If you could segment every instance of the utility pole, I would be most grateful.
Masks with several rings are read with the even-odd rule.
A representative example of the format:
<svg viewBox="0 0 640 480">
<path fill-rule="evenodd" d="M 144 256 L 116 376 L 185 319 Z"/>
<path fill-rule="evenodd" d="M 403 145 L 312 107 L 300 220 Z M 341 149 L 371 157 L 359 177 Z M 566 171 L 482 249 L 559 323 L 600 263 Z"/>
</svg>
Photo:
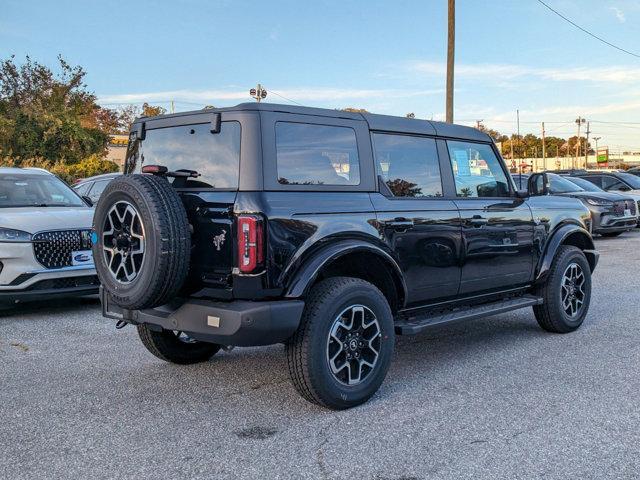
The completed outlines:
<svg viewBox="0 0 640 480">
<path fill-rule="evenodd" d="M 170 102 L 170 113 L 175 113 L 174 101 L 172 99 Z"/>
<path fill-rule="evenodd" d="M 479 130 L 481 130 L 481 128 L 483 120 L 476 120 L 476 128 Z"/>
<path fill-rule="evenodd" d="M 510 143 L 511 154 L 511 158 L 512 168 L 517 170 L 514 156 L 514 140 L 513 135 L 512 135 Z"/>
<path fill-rule="evenodd" d="M 454 81 L 454 67 L 455 45 L 455 0 L 448 0 L 448 32 L 447 55 L 446 89 L 446 123 L 453 123 Z"/>
<path fill-rule="evenodd" d="M 581 143 L 580 138 L 581 140 L 580 133 L 581 126 L 585 121 L 585 119 L 579 116 L 576 120 L 575 123 L 578 125 L 577 138 L 576 153 L 574 158 L 573 161 L 572 169 L 576 170 L 575 169 L 577 164 L 577 160 L 580 155 L 581 157 Z"/>
<path fill-rule="evenodd" d="M 267 98 L 267 93 L 266 89 L 263 88 L 261 84 L 258 83 L 256 88 L 252 88 L 249 92 L 251 97 L 252 97 L 257 100 L 258 104 L 263 99 Z"/>
<path fill-rule="evenodd" d="M 585 145 L 585 169 L 587 169 L 588 165 L 588 160 L 589 140 L 589 136 L 591 132 L 590 129 L 590 122 L 587 122 L 586 134 Z"/>
<path fill-rule="evenodd" d="M 519 114 L 519 110 L 518 108 L 516 112 L 517 114 L 517 132 L 518 146 L 520 146 L 520 131 Z M 522 160 L 520 159 L 518 167 L 521 175 L 522 173 Z"/>
<path fill-rule="evenodd" d="M 545 129 L 545 125 L 543 121 L 541 125 L 542 127 L 542 138 L 541 136 L 542 142 L 542 148 L 543 166 L 543 170 L 546 171 L 547 170 L 546 153 Z"/>
</svg>

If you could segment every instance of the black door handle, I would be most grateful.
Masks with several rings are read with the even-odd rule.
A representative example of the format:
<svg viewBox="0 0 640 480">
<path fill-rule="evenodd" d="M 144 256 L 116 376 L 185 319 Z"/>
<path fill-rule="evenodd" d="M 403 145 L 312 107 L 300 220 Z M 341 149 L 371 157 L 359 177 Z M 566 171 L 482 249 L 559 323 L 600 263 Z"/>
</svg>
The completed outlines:
<svg viewBox="0 0 640 480">
<path fill-rule="evenodd" d="M 414 226 L 413 220 L 402 218 L 397 218 L 392 221 L 386 222 L 386 225 L 398 231 L 406 231 Z"/>
</svg>

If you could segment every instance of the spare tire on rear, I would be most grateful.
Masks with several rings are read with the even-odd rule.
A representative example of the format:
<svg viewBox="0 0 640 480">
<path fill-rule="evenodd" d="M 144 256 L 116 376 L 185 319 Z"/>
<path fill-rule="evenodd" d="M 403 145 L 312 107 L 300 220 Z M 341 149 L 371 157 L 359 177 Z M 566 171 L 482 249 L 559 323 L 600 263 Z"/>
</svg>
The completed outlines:
<svg viewBox="0 0 640 480">
<path fill-rule="evenodd" d="M 185 209 L 178 194 L 164 177 L 137 174 L 118 177 L 110 182 L 101 196 L 94 213 L 93 228 L 95 233 L 93 249 L 94 261 L 100 282 L 115 304 L 127 309 L 143 309 L 165 304 L 179 292 L 188 275 L 191 243 L 189 225 Z"/>
</svg>

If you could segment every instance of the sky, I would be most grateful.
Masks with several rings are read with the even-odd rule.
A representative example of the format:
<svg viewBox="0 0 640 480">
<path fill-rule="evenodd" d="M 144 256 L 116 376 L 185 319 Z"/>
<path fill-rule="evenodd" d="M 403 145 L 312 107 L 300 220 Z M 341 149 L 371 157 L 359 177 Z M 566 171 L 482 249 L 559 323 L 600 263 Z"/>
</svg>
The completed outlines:
<svg viewBox="0 0 640 480">
<path fill-rule="evenodd" d="M 268 90 L 267 102 L 336 108 L 357 107 L 377 113 L 403 115 L 411 111 L 419 118 L 444 120 L 447 0 L 385 1 L 193 0 L 77 1 L 0 0 L 0 59 L 14 54 L 19 63 L 26 55 L 55 68 L 57 54 L 87 70 L 86 83 L 106 107 L 145 102 L 169 107 L 171 99 L 177 111 L 196 109 L 205 105 L 228 106 L 251 100 L 247 91 L 259 82 Z M 576 134 L 578 115 L 590 120 L 591 136 L 600 136 L 599 146 L 640 151 L 640 59 L 599 42 L 555 15 L 536 0 L 456 0 L 455 123 L 473 124 L 477 121 L 508 135 L 516 131 L 516 109 L 520 112 L 520 133 L 539 133 L 544 120 L 547 134 L 565 137 Z M 640 0 L 544 0 L 552 8 L 607 41 L 640 55 Z"/>
</svg>

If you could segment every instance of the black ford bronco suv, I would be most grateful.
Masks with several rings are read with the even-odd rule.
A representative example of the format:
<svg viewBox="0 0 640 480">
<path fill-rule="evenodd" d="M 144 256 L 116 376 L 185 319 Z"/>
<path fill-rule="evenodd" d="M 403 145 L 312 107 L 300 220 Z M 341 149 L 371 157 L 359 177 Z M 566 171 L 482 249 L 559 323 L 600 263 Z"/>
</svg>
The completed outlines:
<svg viewBox="0 0 640 480">
<path fill-rule="evenodd" d="M 431 121 L 303 107 L 252 103 L 226 108 L 141 118 L 132 126 L 124 175 L 108 184 L 95 210 L 94 258 L 100 280 L 103 314 L 121 324 L 134 324 L 145 347 L 162 360 L 182 364 L 206 361 L 222 348 L 284 343 L 292 384 L 306 400 L 339 410 L 366 402 L 381 385 L 391 362 L 395 335 L 415 334 L 449 322 L 471 319 L 531 306 L 538 322 L 546 331 L 562 333 L 578 329 L 587 314 L 591 292 L 591 274 L 599 260 L 591 237 L 589 212 L 577 199 L 542 195 L 544 176 L 531 176 L 528 191 L 517 190 L 491 138 L 476 129 Z"/>
</svg>

